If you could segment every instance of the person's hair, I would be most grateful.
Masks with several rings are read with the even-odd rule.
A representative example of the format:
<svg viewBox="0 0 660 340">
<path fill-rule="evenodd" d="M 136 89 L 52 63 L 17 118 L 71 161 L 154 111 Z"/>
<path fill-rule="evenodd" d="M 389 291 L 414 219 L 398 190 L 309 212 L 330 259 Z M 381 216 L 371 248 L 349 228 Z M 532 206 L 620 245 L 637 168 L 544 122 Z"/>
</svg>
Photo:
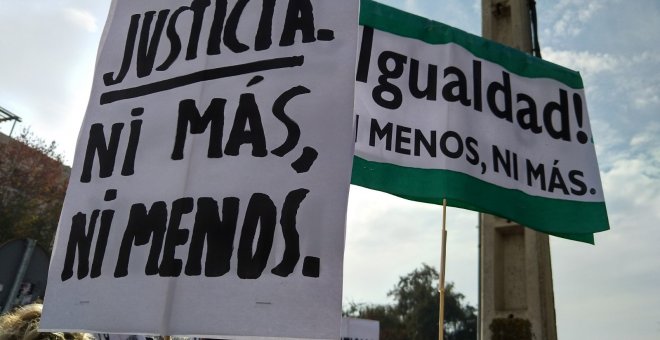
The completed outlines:
<svg viewBox="0 0 660 340">
<path fill-rule="evenodd" d="M 90 340 L 94 338 L 88 333 L 77 333 L 57 332 L 53 333 L 47 332 L 39 332 L 39 325 L 42 309 L 42 304 L 34 303 L 19 308 L 12 312 L 8 312 L 0 317 L 0 340 Z"/>
</svg>

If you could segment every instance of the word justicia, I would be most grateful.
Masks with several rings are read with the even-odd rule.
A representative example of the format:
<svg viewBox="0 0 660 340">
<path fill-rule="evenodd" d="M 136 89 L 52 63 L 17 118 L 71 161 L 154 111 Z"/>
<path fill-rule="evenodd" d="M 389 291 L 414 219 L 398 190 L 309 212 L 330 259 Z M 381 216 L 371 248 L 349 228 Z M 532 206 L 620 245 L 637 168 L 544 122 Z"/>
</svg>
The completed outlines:
<svg viewBox="0 0 660 340">
<path fill-rule="evenodd" d="M 305 43 L 334 40 L 334 32 L 329 29 L 319 29 L 315 27 L 313 6 L 311 0 L 289 0 L 285 7 L 276 6 L 276 0 L 264 0 L 252 3 L 248 0 L 229 1 L 225 0 L 192 0 L 189 5 L 173 9 L 165 9 L 148 11 L 131 15 L 126 37 L 122 61 L 118 70 L 103 74 L 103 81 L 106 86 L 119 84 L 125 79 L 134 63 L 135 75 L 139 78 L 147 77 L 154 71 L 166 71 L 176 62 L 183 60 L 195 60 L 198 56 L 198 50 L 205 50 L 207 56 L 215 56 L 224 53 L 242 53 L 248 51 L 267 51 L 273 44 L 273 37 L 279 37 L 278 46 L 291 46 L 298 41 Z M 242 22 L 242 18 L 259 10 L 259 20 L 255 21 L 256 25 L 247 25 L 248 21 Z M 209 34 L 206 42 L 200 41 L 203 32 Z M 273 27 L 275 22 L 281 22 L 283 27 Z M 190 32 L 184 37 L 180 36 L 182 32 Z M 170 46 L 167 51 L 159 45 Z"/>
</svg>

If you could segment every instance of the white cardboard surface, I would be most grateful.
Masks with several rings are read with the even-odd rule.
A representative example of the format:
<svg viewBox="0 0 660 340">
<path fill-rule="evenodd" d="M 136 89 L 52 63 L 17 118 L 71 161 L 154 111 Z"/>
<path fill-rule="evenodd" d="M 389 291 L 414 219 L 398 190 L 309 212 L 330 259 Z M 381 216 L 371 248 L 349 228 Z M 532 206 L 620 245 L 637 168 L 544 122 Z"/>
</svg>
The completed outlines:
<svg viewBox="0 0 660 340">
<path fill-rule="evenodd" d="M 358 1 L 275 1 L 271 13 L 264 3 L 229 1 L 224 14 L 221 1 L 155 1 L 114 0 L 99 51 L 90 102 L 79 136 L 71 177 L 53 252 L 41 328 L 47 330 L 81 330 L 104 333 L 186 335 L 252 338 L 302 338 L 337 339 L 339 335 L 345 219 L 353 151 L 352 122 Z M 194 131 L 190 123 L 178 132 L 186 136 L 178 160 L 175 154 L 180 112 L 192 113 L 196 107 L 201 131 Z M 271 273 L 283 259 L 286 250 L 296 259 L 294 245 L 299 243 L 299 256 L 290 275 Z M 205 272 L 222 258 L 223 251 L 231 254 L 227 273 Z M 124 59 L 128 36 L 135 36 L 129 59 Z M 287 210 L 294 227 L 282 225 L 283 210 Z M 208 244 L 203 232 L 224 233 Z M 298 189 L 305 193 L 286 203 L 286 196 Z M 220 54 L 208 51 L 218 44 L 214 37 L 221 37 Z M 265 254 L 262 261 L 249 259 L 256 253 Z M 237 257 L 241 250 L 247 260 L 240 264 Z M 120 257 L 129 258 L 123 273 Z M 190 246 L 201 232 L 203 242 Z M 123 76 L 121 64 L 131 61 Z M 295 33 L 292 41 L 284 36 L 287 31 Z M 207 259 L 209 247 L 218 252 Z M 203 250 L 198 258 L 190 248 Z M 162 23 L 162 35 L 154 34 Z M 266 236 L 273 229 L 272 243 Z M 249 269 L 239 277 L 240 268 Z M 208 208 L 217 201 L 218 209 Z"/>
</svg>

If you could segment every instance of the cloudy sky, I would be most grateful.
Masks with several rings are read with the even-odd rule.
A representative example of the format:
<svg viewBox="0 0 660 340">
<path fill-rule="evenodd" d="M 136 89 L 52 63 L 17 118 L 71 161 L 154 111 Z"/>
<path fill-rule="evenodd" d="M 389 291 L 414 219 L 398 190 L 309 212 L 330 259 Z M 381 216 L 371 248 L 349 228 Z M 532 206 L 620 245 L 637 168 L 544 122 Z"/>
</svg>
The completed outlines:
<svg viewBox="0 0 660 340">
<path fill-rule="evenodd" d="M 538 2 L 540 44 L 545 59 L 579 71 L 583 76 L 612 230 L 596 235 L 596 246 L 551 238 L 557 324 L 559 339 L 660 339 L 660 333 L 660 180 L 660 20 L 660 2 L 656 0 L 561 0 Z M 110 4 L 109 0 L 62 0 L 34 1 L 0 0 L 0 105 L 23 118 L 17 129 L 28 127 L 43 139 L 56 141 L 68 162 L 72 161 L 78 131 L 88 100 L 97 47 Z M 345 269 L 344 302 L 389 303 L 387 294 L 399 277 L 426 263 L 436 266 L 439 261 L 441 207 L 407 201 L 352 186 L 349 207 Z M 473 305 L 477 305 L 477 213 L 450 208 L 448 212 L 449 239 L 447 276 Z M 480 34 L 480 2 L 459 0 L 382 0 L 387 4 L 446 23 L 474 34 Z M 1 123 L 0 131 L 8 135 L 12 123 Z"/>
</svg>

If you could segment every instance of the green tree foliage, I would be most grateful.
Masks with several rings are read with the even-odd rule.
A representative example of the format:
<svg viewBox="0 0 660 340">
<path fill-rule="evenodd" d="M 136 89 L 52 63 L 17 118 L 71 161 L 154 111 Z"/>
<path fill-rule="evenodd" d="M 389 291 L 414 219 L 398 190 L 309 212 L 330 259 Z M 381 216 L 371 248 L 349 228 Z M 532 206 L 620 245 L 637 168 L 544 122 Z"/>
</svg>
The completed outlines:
<svg viewBox="0 0 660 340">
<path fill-rule="evenodd" d="M 439 278 L 437 271 L 433 268 L 424 264 L 422 267 L 400 278 L 398 284 L 387 294 L 395 300 L 395 305 L 362 305 L 352 304 L 344 314 L 350 316 L 380 321 L 380 339 L 385 340 L 429 340 L 438 338 L 439 302 L 438 284 Z M 468 304 L 463 303 L 464 295 L 456 291 L 452 283 L 448 283 L 445 288 L 445 310 L 444 339 L 451 340 L 471 340 L 476 339 L 476 328 L 477 324 L 476 309 Z"/>
<path fill-rule="evenodd" d="M 30 238 L 34 239 L 45 248 L 50 249 L 57 225 L 67 185 L 68 171 L 63 164 L 61 155 L 57 153 L 55 142 L 49 144 L 34 136 L 27 128 L 16 139 L 4 138 L 0 141 L 0 244 L 15 238 Z"/>
</svg>

